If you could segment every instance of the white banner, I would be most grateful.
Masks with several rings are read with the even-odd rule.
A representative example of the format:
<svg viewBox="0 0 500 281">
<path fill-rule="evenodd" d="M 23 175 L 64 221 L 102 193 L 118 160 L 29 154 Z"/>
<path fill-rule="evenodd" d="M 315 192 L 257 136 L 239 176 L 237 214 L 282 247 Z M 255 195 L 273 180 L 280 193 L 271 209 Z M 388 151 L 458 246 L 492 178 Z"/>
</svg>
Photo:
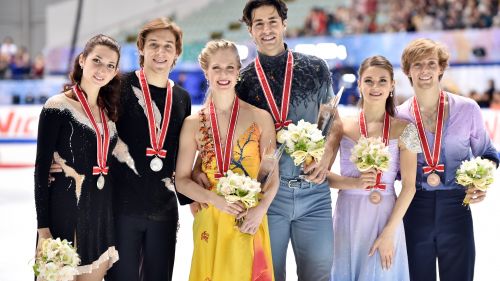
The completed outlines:
<svg viewBox="0 0 500 281">
<path fill-rule="evenodd" d="M 35 160 L 38 119 L 42 106 L 38 105 L 25 105 L 21 106 L 0 106 L 0 168 L 4 167 L 20 167 L 33 166 Z M 500 149 L 500 110 L 492 110 L 484 109 L 482 112 L 486 128 L 497 149 Z M 357 113 L 356 107 L 346 107 L 340 106 L 339 111 L 342 116 L 352 115 Z M 196 113 L 200 109 L 200 105 L 195 105 L 192 109 L 192 114 Z"/>
</svg>

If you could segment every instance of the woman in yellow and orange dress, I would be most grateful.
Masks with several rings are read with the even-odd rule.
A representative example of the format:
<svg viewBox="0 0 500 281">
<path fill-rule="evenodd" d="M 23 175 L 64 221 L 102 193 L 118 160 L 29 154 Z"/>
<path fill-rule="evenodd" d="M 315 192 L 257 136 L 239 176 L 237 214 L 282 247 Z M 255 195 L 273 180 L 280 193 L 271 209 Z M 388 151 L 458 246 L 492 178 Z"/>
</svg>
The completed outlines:
<svg viewBox="0 0 500 281">
<path fill-rule="evenodd" d="M 229 170 L 253 178 L 257 178 L 261 157 L 266 146 L 276 143 L 274 125 L 270 114 L 238 99 L 234 87 L 237 81 L 241 65 L 235 44 L 226 40 L 209 41 L 199 56 L 200 64 L 210 85 L 209 94 L 205 105 L 198 114 L 192 115 L 185 120 L 182 129 L 176 171 L 176 186 L 178 191 L 194 200 L 207 206 L 195 213 L 193 228 L 194 250 L 191 267 L 190 280 L 201 281 L 232 280 L 274 280 L 269 235 L 266 212 L 277 191 L 278 173 L 274 175 L 271 182 L 261 194 L 259 204 L 247 210 L 241 203 L 229 203 L 220 195 L 216 194 L 216 185 L 219 177 Z M 209 187 L 205 188 L 197 184 L 190 178 L 197 150 L 201 154 L 201 168 L 209 180 Z M 239 228 L 234 221 L 238 218 L 244 218 L 243 223 Z"/>
</svg>

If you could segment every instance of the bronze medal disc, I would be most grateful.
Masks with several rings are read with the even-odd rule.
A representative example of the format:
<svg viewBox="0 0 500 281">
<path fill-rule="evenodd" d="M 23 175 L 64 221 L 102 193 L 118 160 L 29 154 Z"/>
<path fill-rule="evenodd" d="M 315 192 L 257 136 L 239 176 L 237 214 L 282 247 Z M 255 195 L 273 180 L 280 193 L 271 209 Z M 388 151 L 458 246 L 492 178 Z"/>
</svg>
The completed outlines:
<svg viewBox="0 0 500 281">
<path fill-rule="evenodd" d="M 430 186 L 435 187 L 439 185 L 440 183 L 440 176 L 435 173 L 431 173 L 427 178 L 427 182 Z"/>
<path fill-rule="evenodd" d="M 382 201 L 382 197 L 379 191 L 373 190 L 375 191 L 371 191 L 369 198 L 370 202 L 374 204 L 378 204 Z"/>
</svg>

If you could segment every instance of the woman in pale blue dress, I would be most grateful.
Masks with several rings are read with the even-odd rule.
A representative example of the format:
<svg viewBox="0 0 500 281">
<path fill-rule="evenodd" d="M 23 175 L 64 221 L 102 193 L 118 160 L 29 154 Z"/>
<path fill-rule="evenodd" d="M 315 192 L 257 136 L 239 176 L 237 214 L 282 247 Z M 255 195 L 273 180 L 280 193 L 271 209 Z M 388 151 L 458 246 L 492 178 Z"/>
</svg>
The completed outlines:
<svg viewBox="0 0 500 281">
<path fill-rule="evenodd" d="M 357 117 L 343 118 L 343 135 L 339 143 L 335 144 L 334 151 L 340 150 L 340 160 L 341 176 L 330 173 L 327 178 L 331 187 L 340 189 L 334 215 L 334 258 L 331 281 L 402 281 L 409 280 L 408 261 L 402 219 L 415 193 L 416 155 L 420 148 L 418 137 L 415 126 L 395 117 L 393 67 L 384 57 L 377 56 L 366 59 L 360 67 L 358 84 L 361 95 L 361 112 Z M 389 167 L 377 182 L 377 171 L 371 170 L 361 173 L 350 160 L 351 151 L 362 134 L 371 137 L 384 137 L 390 153 Z M 402 188 L 398 198 L 394 188 L 394 183 L 398 170 L 401 170 Z M 361 133 L 360 127 L 367 128 Z"/>
</svg>

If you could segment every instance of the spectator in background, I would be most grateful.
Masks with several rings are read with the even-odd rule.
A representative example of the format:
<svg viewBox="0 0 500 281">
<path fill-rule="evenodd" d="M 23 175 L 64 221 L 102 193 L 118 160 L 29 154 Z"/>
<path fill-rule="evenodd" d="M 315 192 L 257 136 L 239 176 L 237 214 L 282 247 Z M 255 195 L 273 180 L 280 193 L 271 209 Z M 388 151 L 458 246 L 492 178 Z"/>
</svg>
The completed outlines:
<svg viewBox="0 0 500 281">
<path fill-rule="evenodd" d="M 319 36 L 326 35 L 327 33 L 327 27 L 328 17 L 323 9 L 318 7 L 314 7 L 310 12 L 305 22 L 305 35 Z"/>
<path fill-rule="evenodd" d="M 2 44 L 0 48 L 0 55 L 6 55 L 10 57 L 8 58 L 12 58 L 15 55 L 17 51 L 17 47 L 14 43 L 12 37 L 8 36 L 6 36 L 3 40 Z"/>
<path fill-rule="evenodd" d="M 493 79 L 489 79 L 488 82 L 488 87 L 485 93 L 485 97 L 487 101 L 488 105 L 489 106 L 490 106 L 493 99 L 494 94 L 496 91 L 495 85 L 495 81 Z"/>
<path fill-rule="evenodd" d="M 18 50 L 14 56 L 11 63 L 10 67 L 12 74 L 11 78 L 14 79 L 23 79 L 28 78 L 30 71 L 31 67 L 30 62 L 30 56 L 26 48 L 27 47 L 21 46 Z"/>
<path fill-rule="evenodd" d="M 30 78 L 35 79 L 42 79 L 44 75 L 44 72 L 45 62 L 43 54 L 40 53 L 39 55 L 38 53 L 34 60 L 32 66 L 31 64 Z"/>
<path fill-rule="evenodd" d="M 490 105 L 490 109 L 499 110 L 500 110 L 500 91 L 497 91 L 493 94 L 492 99 Z"/>
<path fill-rule="evenodd" d="M 6 54 L 0 54 L 0 79 L 6 79 L 10 77 L 9 60 L 10 62 L 9 56 Z"/>
</svg>

